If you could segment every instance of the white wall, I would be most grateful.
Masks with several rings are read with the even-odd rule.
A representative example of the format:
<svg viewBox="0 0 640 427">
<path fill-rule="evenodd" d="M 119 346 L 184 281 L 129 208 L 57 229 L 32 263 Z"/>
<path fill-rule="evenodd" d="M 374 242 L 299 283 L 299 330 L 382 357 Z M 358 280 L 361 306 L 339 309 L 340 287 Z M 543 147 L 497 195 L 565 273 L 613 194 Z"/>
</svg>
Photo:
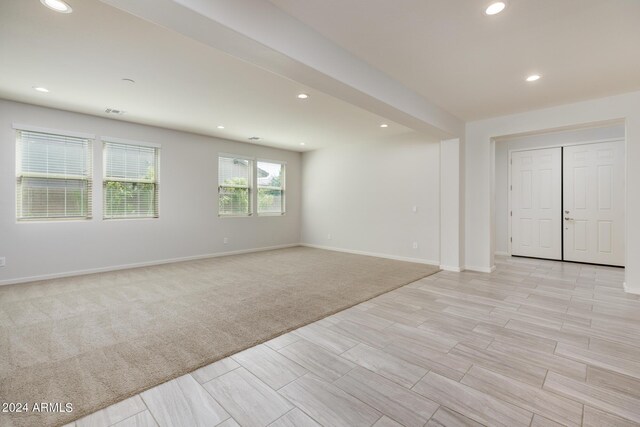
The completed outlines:
<svg viewBox="0 0 640 427">
<path fill-rule="evenodd" d="M 439 264 L 439 143 L 414 140 L 406 141 L 397 140 L 392 143 L 366 143 L 335 147 L 303 153 L 303 190 L 302 242 L 311 245 L 403 258 L 435 264 Z M 413 249 L 413 242 L 418 242 L 418 249 Z M 417 206 L 417 212 L 413 213 L 413 206 Z"/>
<path fill-rule="evenodd" d="M 212 254 L 300 243 L 301 155 L 295 152 L 224 140 L 164 129 L 0 100 L 0 257 L 6 257 L 6 267 L 0 267 L 0 284 L 21 281 L 31 277 L 57 275 L 86 270 L 107 269 L 111 267 Z M 94 142 L 94 178 L 93 219 L 81 221 L 62 221 L 17 223 L 15 209 L 15 132 L 12 128 L 13 123 L 156 143 L 161 144 L 160 189 L 160 219 L 102 220 L 102 150 L 99 141 Z M 229 153 L 287 161 L 287 215 L 279 217 L 219 218 L 217 214 L 217 152 Z M 229 244 L 223 244 L 223 237 L 229 237 Z"/>
<path fill-rule="evenodd" d="M 459 139 L 441 140 L 440 147 L 440 268 L 451 271 L 462 271 L 464 267 L 464 164 L 462 155 L 464 151 L 464 143 Z"/>
<path fill-rule="evenodd" d="M 554 146 L 561 146 L 569 144 L 619 138 L 623 139 L 625 135 L 625 129 L 623 124 L 620 125 L 608 126 L 555 132 L 516 137 L 510 137 L 496 141 L 495 159 L 495 215 L 496 227 L 495 232 L 496 242 L 495 249 L 496 253 L 509 253 L 509 206 L 508 202 L 509 184 L 509 150 L 533 149 Z"/>
<path fill-rule="evenodd" d="M 491 196 L 492 165 L 494 161 L 492 138 L 507 135 L 580 125 L 597 122 L 622 119 L 625 121 L 627 165 L 626 169 L 628 186 L 626 195 L 627 241 L 626 286 L 629 291 L 640 293 L 640 224 L 635 220 L 640 214 L 640 166 L 640 91 L 621 95 L 484 120 L 466 123 L 466 174 L 465 178 L 466 203 L 465 242 L 466 264 L 491 268 L 493 264 L 493 253 L 492 249 L 494 220 L 492 213 L 495 203 Z"/>
</svg>

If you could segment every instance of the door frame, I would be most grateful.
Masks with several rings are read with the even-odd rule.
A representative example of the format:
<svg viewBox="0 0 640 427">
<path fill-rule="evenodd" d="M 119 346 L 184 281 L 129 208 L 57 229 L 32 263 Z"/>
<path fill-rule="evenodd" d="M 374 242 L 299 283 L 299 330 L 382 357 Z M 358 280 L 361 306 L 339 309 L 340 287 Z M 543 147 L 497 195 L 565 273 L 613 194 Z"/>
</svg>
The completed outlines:
<svg viewBox="0 0 640 427">
<path fill-rule="evenodd" d="M 508 149 L 508 205 L 508 234 L 509 238 L 508 245 L 508 256 L 512 256 L 512 221 L 513 217 L 511 216 L 512 208 L 512 152 L 518 152 L 540 150 L 544 149 L 582 145 L 610 142 L 625 142 L 627 138 L 608 138 L 606 139 L 592 140 L 581 142 L 562 143 L 541 145 L 534 148 L 528 148 Z M 564 262 L 564 234 L 561 228 L 561 242 L 562 246 L 561 255 L 561 261 Z M 561 194 L 561 208 L 560 215 L 562 219 L 562 212 L 564 196 L 564 192 L 562 189 Z M 563 175 L 563 169 L 564 165 L 561 159 L 561 178 Z M 625 144 L 625 166 L 627 153 Z M 624 210 L 626 219 L 626 203 L 625 201 Z M 625 174 L 625 185 L 626 183 L 626 172 Z"/>
</svg>

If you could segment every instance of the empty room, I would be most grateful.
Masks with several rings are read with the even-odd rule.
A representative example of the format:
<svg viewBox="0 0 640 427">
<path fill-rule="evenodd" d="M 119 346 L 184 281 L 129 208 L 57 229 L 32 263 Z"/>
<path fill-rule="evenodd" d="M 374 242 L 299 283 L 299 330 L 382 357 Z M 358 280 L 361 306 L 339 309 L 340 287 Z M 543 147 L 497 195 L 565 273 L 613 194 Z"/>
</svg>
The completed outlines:
<svg viewBox="0 0 640 427">
<path fill-rule="evenodd" d="M 640 0 L 551 0 L 1 0 L 0 5 L 0 427 L 241 427 L 640 426 L 640 224 L 640 84 Z"/>
</svg>

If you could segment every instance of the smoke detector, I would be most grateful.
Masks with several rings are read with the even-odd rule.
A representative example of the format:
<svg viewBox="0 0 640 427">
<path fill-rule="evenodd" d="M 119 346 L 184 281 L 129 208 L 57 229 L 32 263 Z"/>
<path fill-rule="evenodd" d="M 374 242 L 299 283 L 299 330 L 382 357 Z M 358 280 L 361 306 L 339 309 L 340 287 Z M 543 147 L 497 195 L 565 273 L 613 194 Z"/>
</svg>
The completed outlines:
<svg viewBox="0 0 640 427">
<path fill-rule="evenodd" d="M 116 115 L 122 115 L 126 113 L 124 112 L 126 111 L 117 109 L 111 108 L 107 108 L 104 113 Z"/>
</svg>

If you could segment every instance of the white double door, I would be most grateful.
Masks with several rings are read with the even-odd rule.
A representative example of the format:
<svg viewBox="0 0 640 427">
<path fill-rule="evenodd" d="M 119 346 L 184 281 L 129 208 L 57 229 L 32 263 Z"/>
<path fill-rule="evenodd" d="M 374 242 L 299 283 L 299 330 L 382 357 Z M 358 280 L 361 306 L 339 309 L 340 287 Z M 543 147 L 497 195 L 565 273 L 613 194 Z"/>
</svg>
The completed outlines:
<svg viewBox="0 0 640 427">
<path fill-rule="evenodd" d="M 512 240 L 511 251 L 513 255 L 620 266 L 624 266 L 624 185 L 624 142 L 612 142 L 587 144 L 545 149 L 513 152 L 511 174 L 511 232 Z"/>
</svg>

